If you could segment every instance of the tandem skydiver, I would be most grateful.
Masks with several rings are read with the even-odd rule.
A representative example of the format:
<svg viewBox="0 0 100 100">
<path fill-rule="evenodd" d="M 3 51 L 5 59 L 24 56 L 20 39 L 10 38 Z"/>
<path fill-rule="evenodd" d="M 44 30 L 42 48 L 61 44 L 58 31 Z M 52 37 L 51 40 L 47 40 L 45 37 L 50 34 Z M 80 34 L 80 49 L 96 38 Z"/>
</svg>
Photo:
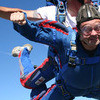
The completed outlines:
<svg viewBox="0 0 100 100">
<path fill-rule="evenodd" d="M 56 22 L 57 21 L 44 20 L 36 22 L 29 22 L 23 13 L 14 13 L 13 17 L 14 16 L 16 16 L 16 20 L 18 21 L 20 15 L 23 16 L 24 21 L 23 19 L 22 23 L 17 24 L 18 22 L 14 24 L 14 29 L 18 32 L 23 36 L 32 41 L 41 43 L 46 44 L 53 47 L 56 51 L 56 56 L 53 58 L 57 60 L 57 67 L 54 71 L 56 79 L 56 85 L 52 88 L 50 92 L 49 92 L 40 99 L 43 100 L 73 100 L 74 97 L 79 96 L 84 96 L 86 97 L 100 99 L 100 65 L 100 14 L 94 7 L 89 4 L 84 4 L 80 9 L 77 16 L 77 26 L 78 32 L 73 31 L 70 27 L 66 27 L 60 23 Z M 26 52 L 27 48 L 22 50 L 24 51 L 22 52 Z M 35 79 L 33 75 L 32 79 Z M 31 69 L 30 72 L 32 71 Z"/>
<path fill-rule="evenodd" d="M 73 9 L 73 7 L 76 7 L 75 4 L 79 5 L 79 2 L 81 2 L 83 4 L 83 2 L 86 3 L 87 2 L 87 3 L 90 3 L 91 2 L 91 0 L 85 0 L 83 1 L 83 0 L 68 0 L 67 6 L 69 7 L 67 9 L 68 9 L 68 12 L 67 12 L 68 14 L 67 13 L 68 23 L 70 26 L 75 28 L 76 27 L 75 17 L 74 16 L 77 16 L 73 14 L 77 14 L 77 13 L 75 13 L 75 8 L 74 8 L 74 13 L 72 9 Z M 1 7 L 1 10 L 0 11 L 1 11 L 1 13 L 3 12 L 2 10 L 4 10 L 5 13 L 1 14 L 1 17 L 7 18 L 6 19 L 11 19 L 9 18 L 10 15 L 7 16 L 5 16 L 7 12 L 9 15 L 10 13 L 17 12 L 17 11 L 20 11 L 20 12 L 26 12 L 27 14 L 28 19 L 32 20 L 32 17 L 33 19 L 36 19 L 36 18 L 34 18 L 34 14 L 36 15 L 36 13 L 33 13 L 38 11 L 39 15 L 42 15 L 42 18 L 45 18 L 43 16 L 44 13 L 43 12 L 45 11 L 42 12 L 42 9 L 41 8 L 39 10 L 33 12 L 33 11 L 28 11 L 28 10 L 25 11 L 25 10 L 21 10 L 21 9 L 15 9 L 15 8 L 12 9 L 12 8 L 10 9 L 10 8 L 3 7 L 3 8 Z M 47 10 L 48 13 L 45 14 L 48 14 L 46 18 L 48 19 L 53 18 L 52 20 L 55 20 L 56 17 L 54 17 L 57 14 L 53 15 L 53 13 L 51 13 L 52 17 L 50 17 L 48 9 L 50 10 L 51 9 L 51 7 L 54 9 L 54 7 L 51 6 L 51 7 L 43 7 L 45 10 Z M 51 65 L 52 60 L 48 57 L 41 66 L 43 66 L 43 64 L 46 64 L 44 67 L 48 65 Z M 50 50 L 53 51 L 56 54 L 56 52 L 54 50 L 52 50 L 52 48 L 50 47 L 49 52 Z M 34 91 L 34 89 L 33 89 L 32 93 L 31 93 L 32 95 L 31 96 L 33 96 L 34 92 L 36 92 L 36 91 Z M 42 85 L 42 87 L 45 87 L 45 88 L 43 88 L 45 91 L 47 88 L 45 87 L 45 83 L 44 86 Z M 53 65 L 50 67 L 52 71 L 54 65 Z M 51 73 L 52 74 L 52 77 L 50 79 L 54 77 L 54 73 Z M 37 16 L 37 20 L 39 20 L 39 16 Z M 70 3 L 75 1 L 75 3 Z M 74 6 L 71 5 L 74 4 Z M 25 83 L 23 84 L 25 86 Z M 70 17 L 68 16 L 71 15 Z M 9 10 L 7 11 L 7 9 Z M 54 12 L 55 10 L 53 10 Z M 3 16 L 3 14 L 5 15 Z M 72 19 L 74 19 L 73 21 Z M 52 55 L 54 55 L 53 53 Z M 41 88 L 41 90 L 43 89 Z M 48 8 L 48 9 L 45 8 Z M 51 52 L 50 55 L 51 55 Z M 49 59 L 50 59 L 50 62 Z M 47 69 L 50 70 L 50 69 Z M 71 8 L 71 10 L 70 9 Z M 76 11 L 78 11 L 76 10 Z M 73 16 L 71 17 L 71 16 Z M 69 19 L 69 18 L 71 18 Z M 46 81 L 48 81 L 46 80 Z M 78 6 L 77 7 L 78 7 Z M 50 9 L 49 8 L 50 8 Z M 71 11 L 71 12 L 70 12 Z M 42 14 L 43 13 L 43 14 Z M 33 14 L 33 15 L 32 15 Z M 49 16 L 48 15 L 49 15 Z M 35 16 L 36 17 L 36 16 Z M 8 18 L 7 17 L 8 17 Z M 40 18 L 41 19 L 41 18 Z M 53 60 L 54 61 L 54 60 Z M 56 65 L 56 64 L 55 65 Z M 48 78 L 49 79 L 49 78 Z M 40 88 L 40 87 L 39 88 Z M 33 91 L 34 91 L 34 92 Z M 39 92 L 38 93 L 39 93 Z"/>
</svg>

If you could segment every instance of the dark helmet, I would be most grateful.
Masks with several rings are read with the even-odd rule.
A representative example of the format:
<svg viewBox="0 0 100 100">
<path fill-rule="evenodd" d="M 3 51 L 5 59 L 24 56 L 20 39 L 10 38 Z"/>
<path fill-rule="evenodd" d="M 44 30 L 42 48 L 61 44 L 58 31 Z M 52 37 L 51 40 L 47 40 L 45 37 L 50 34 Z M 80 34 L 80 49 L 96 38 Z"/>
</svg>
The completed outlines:
<svg viewBox="0 0 100 100">
<path fill-rule="evenodd" d="M 100 12 L 96 10 L 96 8 L 90 4 L 83 4 L 85 5 L 81 6 L 79 10 L 76 18 L 77 24 L 77 28 L 79 29 L 81 23 L 87 21 L 95 19 L 100 19 Z"/>
</svg>

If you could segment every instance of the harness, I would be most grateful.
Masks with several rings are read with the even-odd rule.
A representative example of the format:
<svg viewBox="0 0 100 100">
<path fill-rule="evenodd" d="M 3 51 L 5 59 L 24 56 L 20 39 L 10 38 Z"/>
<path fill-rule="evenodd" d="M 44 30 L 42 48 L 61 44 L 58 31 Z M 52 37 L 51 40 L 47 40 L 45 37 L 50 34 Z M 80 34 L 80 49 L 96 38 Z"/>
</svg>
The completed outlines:
<svg viewBox="0 0 100 100">
<path fill-rule="evenodd" d="M 57 7 L 56 20 L 57 21 L 63 24 L 65 22 L 66 12 L 66 3 L 58 0 L 59 1 Z"/>
<path fill-rule="evenodd" d="M 78 65 L 93 64 L 95 64 L 99 62 L 100 62 L 100 56 L 94 57 L 92 57 L 80 58 L 76 56 L 77 50 L 76 43 L 75 39 L 76 41 L 76 34 L 77 34 L 76 30 L 74 30 L 70 27 L 68 27 L 69 32 L 70 36 L 68 43 L 69 45 L 67 47 L 67 55 L 65 56 L 68 56 L 68 67 L 72 67 L 75 68 L 77 64 Z M 72 96 L 65 86 L 64 84 L 65 82 L 62 77 L 62 74 L 64 70 L 64 68 L 62 72 L 60 66 L 58 69 L 58 70 L 55 71 L 56 79 L 57 86 L 59 87 L 61 91 L 63 96 L 64 96 L 66 100 L 69 98 L 71 99 L 69 100 L 73 100 L 74 98 L 74 96 Z M 59 65 L 60 65 L 60 63 L 58 59 L 56 59 L 56 61 L 58 64 Z M 61 74 L 60 72 L 61 70 Z"/>
<path fill-rule="evenodd" d="M 57 7 L 56 20 L 57 21 L 61 23 L 64 23 L 65 21 L 66 13 L 67 11 L 66 10 L 67 6 L 66 8 L 67 2 L 67 0 L 46 0 L 46 5 L 48 6 L 52 5 L 56 5 Z M 93 4 L 96 8 L 98 10 L 100 4 L 100 0 L 92 0 Z"/>
<path fill-rule="evenodd" d="M 68 66 L 70 67 L 74 67 L 75 69 L 76 65 L 94 64 L 100 62 L 100 56 L 96 57 L 94 57 L 80 58 L 76 56 L 77 51 L 76 44 L 76 40 L 75 42 L 76 38 L 76 34 L 77 32 L 71 28 L 69 27 L 68 26 L 69 34 L 71 34 L 70 39 L 67 40 L 69 40 L 68 43 L 69 41 L 68 45 L 69 44 L 67 48 L 67 55 L 65 56 L 68 56 Z M 62 93 L 62 94 L 65 98 L 67 100 L 67 99 L 72 100 L 74 99 L 74 95 L 73 97 L 66 88 L 64 84 L 64 80 L 62 79 L 60 73 L 59 74 L 60 68 L 60 62 L 58 58 L 56 56 L 55 59 L 58 64 L 58 67 L 57 64 L 54 72 L 56 76 L 56 82 Z M 56 21 L 60 22 L 60 23 L 64 24 L 65 20 L 67 10 L 66 12 L 66 3 L 68 2 L 63 2 L 67 0 L 52 0 L 50 1 L 56 1 L 55 4 L 57 6 Z M 93 5 L 98 9 L 99 4 L 100 6 L 100 1 L 98 0 L 91 0 L 93 1 Z M 49 4 L 50 0 L 49 0 L 47 0 Z M 54 2 L 50 2 L 52 3 Z"/>
<path fill-rule="evenodd" d="M 57 7 L 56 20 L 57 21 L 61 23 L 65 22 L 66 12 L 66 5 L 67 1 L 65 0 L 46 0 L 46 5 L 48 6 L 52 5 L 56 5 Z"/>
<path fill-rule="evenodd" d="M 71 34 L 71 38 L 69 40 L 69 45 L 67 51 L 67 56 L 69 57 L 68 64 L 69 67 L 76 67 L 76 65 L 80 65 L 91 64 L 95 64 L 99 62 L 100 62 L 100 56 L 90 57 L 80 58 L 76 56 L 77 50 L 76 43 L 75 39 L 76 41 L 76 36 L 77 32 L 71 28 L 69 27 L 68 26 L 69 34 Z"/>
<path fill-rule="evenodd" d="M 66 12 L 67 4 L 67 0 L 52 0 L 55 1 L 55 4 L 57 7 L 56 20 L 57 21 L 63 24 L 65 22 L 66 14 L 67 10 Z M 97 10 L 99 9 L 100 1 L 100 0 L 92 0 L 93 4 L 93 6 L 95 6 Z"/>
</svg>

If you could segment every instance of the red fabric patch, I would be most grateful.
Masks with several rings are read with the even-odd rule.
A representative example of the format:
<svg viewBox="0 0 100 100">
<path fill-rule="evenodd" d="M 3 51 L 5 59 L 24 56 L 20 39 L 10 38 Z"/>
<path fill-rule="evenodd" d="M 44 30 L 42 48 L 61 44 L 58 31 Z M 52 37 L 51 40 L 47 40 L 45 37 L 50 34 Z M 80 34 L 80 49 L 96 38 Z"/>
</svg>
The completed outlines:
<svg viewBox="0 0 100 100">
<path fill-rule="evenodd" d="M 57 23 L 57 21 L 53 21 L 49 22 L 51 20 L 45 20 L 38 25 L 41 26 L 48 28 L 56 29 L 56 30 L 61 32 L 66 35 L 68 35 L 68 33 L 64 32 L 62 29 L 58 28 L 55 27 L 50 24 Z M 45 23 L 48 22 L 50 23 Z"/>
</svg>

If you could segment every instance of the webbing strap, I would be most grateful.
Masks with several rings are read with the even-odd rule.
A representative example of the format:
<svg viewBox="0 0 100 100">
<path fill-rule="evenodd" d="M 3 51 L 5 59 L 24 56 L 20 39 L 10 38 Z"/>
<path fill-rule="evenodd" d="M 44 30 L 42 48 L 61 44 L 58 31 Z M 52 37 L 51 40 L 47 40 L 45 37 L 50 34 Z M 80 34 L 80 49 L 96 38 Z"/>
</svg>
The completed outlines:
<svg viewBox="0 0 100 100">
<path fill-rule="evenodd" d="M 69 26 L 68 28 L 67 26 L 68 31 L 68 35 L 69 35 L 67 43 L 67 49 L 69 49 L 70 50 L 72 45 L 76 45 L 76 41 L 75 43 L 76 37 L 76 31 L 74 30 Z"/>
<path fill-rule="evenodd" d="M 93 57 L 81 58 L 79 60 L 77 59 L 76 63 L 79 64 L 83 65 L 86 64 L 92 64 L 99 63 L 100 61 L 100 56 L 96 56 L 98 57 Z"/>
<path fill-rule="evenodd" d="M 68 91 L 64 85 L 64 81 L 62 80 L 61 75 L 58 74 L 60 73 L 57 73 L 56 78 L 56 82 L 58 87 L 62 93 L 62 94 L 66 100 L 73 100 L 74 98 L 75 97 L 71 95 L 69 91 Z"/>
<path fill-rule="evenodd" d="M 66 13 L 66 9 L 65 2 L 64 1 L 58 0 L 57 9 L 56 17 L 56 21 L 57 21 L 63 24 L 65 21 Z"/>
<path fill-rule="evenodd" d="M 69 62 L 68 63 L 70 67 L 74 67 L 72 66 L 76 67 L 74 66 L 79 65 L 91 64 L 95 64 L 100 62 L 100 56 L 94 57 L 81 58 L 75 57 L 71 56 L 73 57 L 70 56 L 69 58 Z"/>
</svg>

